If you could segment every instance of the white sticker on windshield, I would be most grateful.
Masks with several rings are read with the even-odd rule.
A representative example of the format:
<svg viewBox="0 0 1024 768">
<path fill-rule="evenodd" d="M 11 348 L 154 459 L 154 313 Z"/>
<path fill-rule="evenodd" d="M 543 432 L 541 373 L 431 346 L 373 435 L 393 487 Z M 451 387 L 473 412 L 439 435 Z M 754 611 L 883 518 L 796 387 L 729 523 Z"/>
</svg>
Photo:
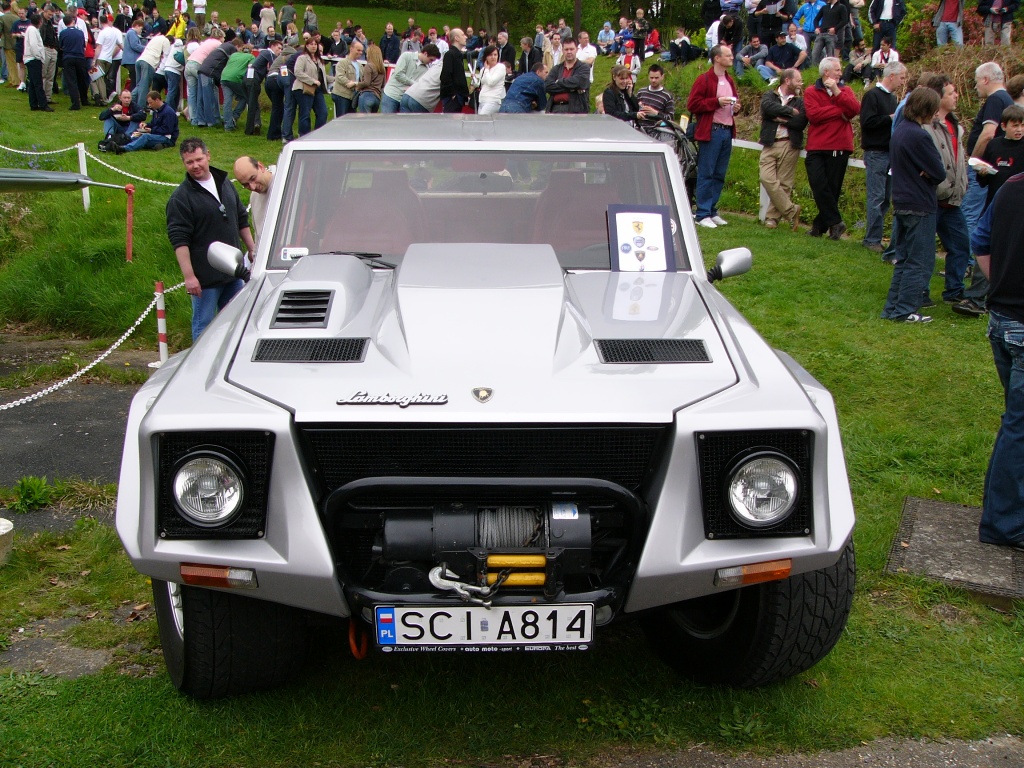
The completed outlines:
<svg viewBox="0 0 1024 768">
<path fill-rule="evenodd" d="M 308 248 L 300 247 L 285 247 L 281 249 L 280 259 L 283 261 L 289 261 L 296 260 L 309 254 Z"/>
</svg>

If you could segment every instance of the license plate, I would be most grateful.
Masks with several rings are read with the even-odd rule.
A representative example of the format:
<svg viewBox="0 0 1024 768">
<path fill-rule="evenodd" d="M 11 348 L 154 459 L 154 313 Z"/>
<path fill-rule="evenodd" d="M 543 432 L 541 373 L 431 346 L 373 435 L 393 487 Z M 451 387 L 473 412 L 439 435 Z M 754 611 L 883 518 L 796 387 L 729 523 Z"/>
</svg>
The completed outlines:
<svg viewBox="0 0 1024 768">
<path fill-rule="evenodd" d="M 530 650 L 583 650 L 593 639 L 593 604 L 558 604 L 545 606 L 468 606 L 446 607 L 410 606 L 376 606 L 375 611 L 375 626 L 377 641 L 383 650 L 438 650 L 442 648 Z"/>
</svg>

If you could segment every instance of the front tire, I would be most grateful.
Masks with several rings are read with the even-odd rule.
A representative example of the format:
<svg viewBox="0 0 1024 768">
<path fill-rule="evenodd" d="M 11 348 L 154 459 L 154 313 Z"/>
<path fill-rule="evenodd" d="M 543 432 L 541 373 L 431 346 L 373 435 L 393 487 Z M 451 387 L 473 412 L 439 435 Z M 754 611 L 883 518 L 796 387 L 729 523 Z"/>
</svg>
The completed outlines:
<svg viewBox="0 0 1024 768">
<path fill-rule="evenodd" d="M 645 620 L 644 627 L 650 643 L 662 658 L 686 677 L 701 683 L 727 685 L 740 688 L 752 688 L 784 680 L 808 669 L 826 656 L 839 639 L 850 612 L 855 582 L 855 556 L 851 540 L 834 566 L 784 579 L 681 602 L 661 609 Z"/>
<path fill-rule="evenodd" d="M 236 594 L 187 586 L 153 579 L 154 602 L 165 663 L 173 685 L 182 692 L 197 699 L 211 699 L 242 694 L 278 686 L 294 678 L 304 664 L 308 646 L 308 631 L 304 614 L 297 609 Z"/>
</svg>

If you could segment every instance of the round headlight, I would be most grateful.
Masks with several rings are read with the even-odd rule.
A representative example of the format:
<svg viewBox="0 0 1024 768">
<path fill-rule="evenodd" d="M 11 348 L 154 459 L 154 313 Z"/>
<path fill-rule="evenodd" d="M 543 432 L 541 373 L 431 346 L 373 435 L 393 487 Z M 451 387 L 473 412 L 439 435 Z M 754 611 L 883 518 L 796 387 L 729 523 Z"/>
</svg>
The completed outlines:
<svg viewBox="0 0 1024 768">
<path fill-rule="evenodd" d="M 761 528 L 776 525 L 785 519 L 795 508 L 799 485 L 796 471 L 789 462 L 776 455 L 761 454 L 750 458 L 737 466 L 731 474 L 728 485 L 728 496 L 731 512 L 740 524 L 749 527 Z"/>
<path fill-rule="evenodd" d="M 241 510 L 244 495 L 241 472 L 225 457 L 210 454 L 195 457 L 184 462 L 178 469 L 174 477 L 173 486 L 174 496 L 178 509 L 192 524 L 203 527 L 214 527 L 226 524 Z"/>
</svg>

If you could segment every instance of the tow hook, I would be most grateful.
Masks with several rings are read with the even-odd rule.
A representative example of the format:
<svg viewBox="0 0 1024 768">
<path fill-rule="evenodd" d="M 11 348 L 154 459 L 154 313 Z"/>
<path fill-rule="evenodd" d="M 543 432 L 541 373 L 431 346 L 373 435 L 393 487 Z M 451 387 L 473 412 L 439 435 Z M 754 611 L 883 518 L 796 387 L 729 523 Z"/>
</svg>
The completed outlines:
<svg viewBox="0 0 1024 768">
<path fill-rule="evenodd" d="M 448 570 L 446 564 L 442 564 L 431 569 L 429 573 L 429 579 L 432 585 L 438 589 L 455 591 L 463 601 L 481 605 L 485 607 L 490 607 L 491 603 L 490 597 L 497 592 L 504 579 L 500 578 L 494 584 L 487 586 L 479 586 L 458 581 L 460 577 L 456 574 Z"/>
</svg>

